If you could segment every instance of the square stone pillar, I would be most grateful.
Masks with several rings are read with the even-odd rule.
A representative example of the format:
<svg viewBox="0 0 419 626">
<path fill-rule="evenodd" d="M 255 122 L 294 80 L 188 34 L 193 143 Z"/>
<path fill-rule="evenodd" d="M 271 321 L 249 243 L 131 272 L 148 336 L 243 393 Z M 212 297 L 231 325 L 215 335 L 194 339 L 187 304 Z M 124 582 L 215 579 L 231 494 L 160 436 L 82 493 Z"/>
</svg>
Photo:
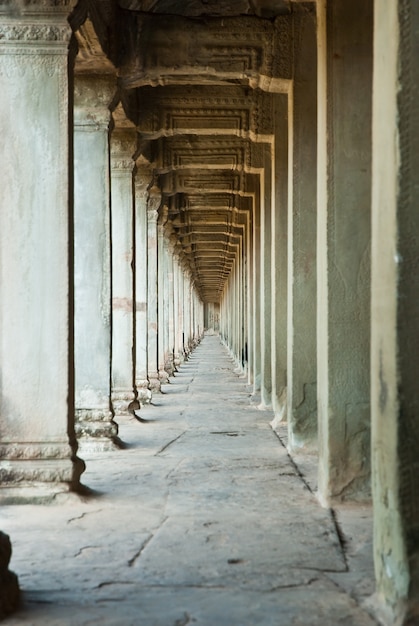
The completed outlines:
<svg viewBox="0 0 419 626">
<path fill-rule="evenodd" d="M 74 231 L 75 347 L 75 389 L 76 431 L 81 449 L 104 450 L 114 447 L 118 430 L 117 424 L 113 420 L 113 410 L 111 404 L 110 371 L 111 353 L 111 269 L 110 246 L 110 173 L 109 126 L 111 115 L 108 107 L 114 95 L 115 87 L 115 77 L 78 76 L 75 83 L 74 124 Z"/>
<path fill-rule="evenodd" d="M 74 410 L 72 288 L 70 277 L 72 258 L 71 224 L 72 214 L 69 174 L 70 170 L 69 155 L 72 130 L 69 126 L 68 48 L 70 33 L 67 17 L 71 4 L 42 1 L 22 5 L 19 14 L 0 3 L 0 154 L 2 166 L 2 180 L 0 198 L 0 353 L 1 373 L 0 396 L 1 433 L 0 454 L 0 500 L 5 501 L 47 499 L 59 492 L 77 488 L 84 465 L 76 456 L 77 445 L 74 428 Z"/>
<path fill-rule="evenodd" d="M 175 247 L 174 260 L 174 364 L 176 368 L 184 361 L 183 352 L 183 296 L 182 271 L 180 267 L 179 250 L 177 246 Z"/>
<path fill-rule="evenodd" d="M 253 229 L 254 225 L 253 208 L 254 200 L 252 197 L 252 210 L 249 212 L 247 222 L 247 236 L 246 259 L 246 271 L 247 295 L 246 299 L 247 305 L 247 355 L 248 369 L 247 382 L 250 387 L 254 389 L 254 367 L 255 363 L 254 354 L 254 346 L 255 342 L 254 331 L 254 256 L 253 252 L 254 240 Z"/>
<path fill-rule="evenodd" d="M 273 193 L 273 205 L 271 213 L 271 229 L 272 233 L 271 244 L 272 267 L 271 282 L 272 297 L 271 302 L 271 334 L 273 341 L 271 356 L 272 382 L 272 405 L 275 423 L 286 419 L 287 375 L 287 253 L 288 243 L 287 234 L 288 211 L 287 207 L 288 199 L 288 113 L 289 99 L 287 94 L 279 94 L 274 96 L 274 139 L 273 152 L 274 156 Z"/>
<path fill-rule="evenodd" d="M 129 407 L 136 399 L 134 376 L 134 331 L 133 276 L 134 251 L 133 244 L 133 219 L 134 215 L 133 194 L 133 170 L 134 166 L 133 155 L 136 149 L 136 136 L 135 129 L 122 127 L 114 130 L 111 136 L 111 190 L 112 256 L 112 365 L 111 369 L 112 383 L 112 399 L 115 415 L 126 415 Z"/>
<path fill-rule="evenodd" d="M 272 407 L 272 381 L 271 358 L 272 341 L 271 328 L 271 273 L 275 270 L 272 266 L 271 251 L 272 234 L 271 225 L 272 195 L 272 148 L 271 144 L 265 144 L 263 152 L 263 170 L 261 174 L 260 231 L 260 323 L 261 377 L 261 399 L 260 408 L 265 409 Z"/>
<path fill-rule="evenodd" d="M 190 340 L 190 279 L 188 271 L 184 266 L 183 273 L 183 349 L 184 357 L 187 359 L 191 351 Z"/>
<path fill-rule="evenodd" d="M 305 5 L 300 11 L 296 10 L 294 17 L 295 46 L 294 53 L 294 76 L 292 93 L 290 99 L 290 185 L 288 231 L 288 332 L 287 367 L 288 381 L 287 396 L 288 446 L 290 450 L 302 448 L 315 449 L 317 442 L 317 373 L 316 350 L 316 234 L 317 208 L 316 201 L 317 179 L 317 82 L 316 17 L 314 5 L 310 12 Z"/>
<path fill-rule="evenodd" d="M 261 308 L 260 304 L 261 292 L 261 283 L 260 279 L 261 263 L 261 212 L 260 201 L 261 191 L 259 182 L 255 190 L 253 204 L 253 234 L 252 250 L 253 254 L 252 263 L 252 311 L 251 318 L 253 322 L 253 394 L 260 392 L 261 386 Z"/>
<path fill-rule="evenodd" d="M 165 368 L 167 359 L 168 331 L 168 295 L 167 272 L 165 252 L 165 236 L 164 232 L 168 217 L 168 210 L 167 206 L 162 206 L 160 212 L 157 229 L 158 231 L 158 240 L 157 244 L 158 248 L 158 375 L 161 384 L 167 384 L 169 375 Z"/>
<path fill-rule="evenodd" d="M 171 229 L 171 231 L 166 233 L 167 237 L 166 241 L 167 251 L 166 249 L 168 269 L 168 278 L 167 282 L 168 286 L 168 359 L 166 365 L 166 370 L 171 377 L 176 371 L 174 362 L 175 342 L 175 318 L 174 301 L 175 297 L 174 292 L 174 264 L 173 245 L 172 240 L 174 235 Z"/>
<path fill-rule="evenodd" d="M 147 296 L 148 253 L 147 238 L 147 210 L 148 188 L 152 180 L 151 168 L 138 162 L 135 174 L 135 295 L 136 299 L 135 314 L 135 383 L 139 402 L 145 404 L 150 403 L 152 395 L 148 378 L 148 339 Z"/>
<path fill-rule="evenodd" d="M 154 185 L 149 192 L 147 203 L 147 221 L 148 229 L 147 233 L 148 251 L 147 278 L 148 338 L 147 342 L 148 356 L 148 376 L 151 392 L 160 392 L 161 386 L 158 371 L 158 233 L 157 228 L 158 212 L 161 202 L 161 190 Z"/>
<path fill-rule="evenodd" d="M 418 102 L 419 68 L 419 4 L 414 0 L 376 0 L 374 18 L 373 149 L 372 234 L 372 292 L 371 383 L 372 435 L 372 477 L 374 512 L 374 556 L 378 595 L 391 612 L 388 623 L 412 626 L 419 623 L 419 400 L 418 370 L 419 362 L 419 235 L 419 113 Z"/>
<path fill-rule="evenodd" d="M 318 4 L 318 131 L 317 258 L 318 262 L 317 329 L 319 459 L 319 494 L 324 503 L 331 499 L 368 498 L 370 489 L 370 269 L 371 141 L 372 55 L 372 2 L 368 0 L 335 0 Z"/>
</svg>

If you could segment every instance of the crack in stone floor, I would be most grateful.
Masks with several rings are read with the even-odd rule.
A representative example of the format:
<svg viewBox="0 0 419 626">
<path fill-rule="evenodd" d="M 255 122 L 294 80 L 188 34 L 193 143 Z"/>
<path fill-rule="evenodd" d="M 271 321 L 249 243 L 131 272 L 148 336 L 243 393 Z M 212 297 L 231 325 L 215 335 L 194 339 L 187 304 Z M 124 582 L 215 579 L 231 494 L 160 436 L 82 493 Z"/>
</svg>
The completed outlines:
<svg viewBox="0 0 419 626">
<path fill-rule="evenodd" d="M 191 624 L 202 626 L 370 626 L 375 624 L 364 601 L 373 591 L 368 509 L 350 507 L 335 513 L 321 507 L 304 477 L 268 424 L 272 416 L 251 404 L 244 379 L 234 372 L 235 366 L 217 336 L 207 336 L 153 403 L 141 409 L 142 423 L 130 416 L 120 423 L 120 437 L 127 445 L 126 449 L 85 455 L 87 466 L 83 481 L 94 493 L 89 499 L 71 495 L 52 505 L 7 506 L 2 509 L 2 528 L 12 536 L 14 551 L 11 566 L 19 576 L 25 597 L 21 610 L 3 623 L 11 625 L 82 626 L 93 624 L 124 626 L 171 626 Z M 352 521 L 352 535 L 341 541 L 333 515 Z"/>
</svg>

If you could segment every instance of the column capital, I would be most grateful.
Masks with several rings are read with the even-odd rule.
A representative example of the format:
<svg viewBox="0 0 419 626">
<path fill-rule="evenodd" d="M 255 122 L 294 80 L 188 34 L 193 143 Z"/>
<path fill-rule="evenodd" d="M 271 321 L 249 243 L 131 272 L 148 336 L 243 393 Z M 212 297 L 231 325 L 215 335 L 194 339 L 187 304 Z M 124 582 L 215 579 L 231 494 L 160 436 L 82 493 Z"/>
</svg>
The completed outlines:
<svg viewBox="0 0 419 626">
<path fill-rule="evenodd" d="M 111 135 L 111 166 L 113 171 L 132 174 L 135 164 L 133 158 L 136 148 L 136 133 L 135 129 L 127 128 L 115 128 Z"/>
<path fill-rule="evenodd" d="M 153 185 L 153 187 L 149 190 L 149 194 L 147 204 L 147 211 L 149 220 L 154 219 L 157 223 L 158 215 L 158 209 L 160 208 L 162 197 L 161 191 L 157 185 Z"/>
<path fill-rule="evenodd" d="M 111 118 L 111 113 L 109 106 L 114 96 L 116 88 L 116 79 L 114 76 L 76 75 L 74 86 L 74 124 L 78 127 L 104 127 L 108 128 Z"/>
<path fill-rule="evenodd" d="M 153 171 L 151 165 L 146 165 L 141 157 L 135 161 L 136 170 L 135 168 L 135 177 L 134 181 L 136 193 L 148 197 L 148 192 L 149 188 L 153 181 Z"/>
<path fill-rule="evenodd" d="M 160 206 L 159 215 L 159 224 L 163 229 L 167 223 L 168 219 L 168 208 L 167 204 L 163 204 Z"/>
<path fill-rule="evenodd" d="M 0 48 L 12 48 L 11 52 L 23 54 L 29 54 L 33 48 L 45 48 L 45 52 L 50 52 L 54 49 L 67 48 L 72 32 L 67 19 L 77 0 L 24 0 L 19 3 L 19 13 L 12 12 L 9 0 L 0 0 Z"/>
</svg>

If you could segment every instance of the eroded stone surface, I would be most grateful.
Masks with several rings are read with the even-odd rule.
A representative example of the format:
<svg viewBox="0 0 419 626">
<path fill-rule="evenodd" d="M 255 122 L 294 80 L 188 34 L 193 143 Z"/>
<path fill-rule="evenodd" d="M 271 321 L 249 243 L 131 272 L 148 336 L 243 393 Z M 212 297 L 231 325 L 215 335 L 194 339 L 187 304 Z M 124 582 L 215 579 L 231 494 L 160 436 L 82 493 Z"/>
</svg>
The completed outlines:
<svg viewBox="0 0 419 626">
<path fill-rule="evenodd" d="M 80 501 L 74 496 L 55 507 L 25 507 L 3 507 L 3 527 L 14 532 L 14 569 L 19 573 L 25 601 L 23 609 L 5 623 L 11 626 L 33 624 L 81 626 L 98 622 L 120 626 L 184 624 L 247 626 L 262 625 L 371 626 L 375 623 L 350 595 L 357 585 L 359 599 L 371 591 L 366 583 L 372 580 L 371 552 L 365 551 L 364 586 L 352 578 L 330 511 L 321 508 L 268 424 L 267 415 L 251 406 L 245 382 L 232 372 L 234 365 L 216 336 L 207 337 L 182 366 L 169 386 L 141 411 L 142 424 L 133 417 L 121 421 L 120 431 L 127 447 L 117 452 L 89 454 L 85 481 L 94 491 L 94 497 Z M 357 518 L 358 528 L 368 536 L 370 525 Z M 33 548 L 42 544 L 42 552 Z"/>
</svg>

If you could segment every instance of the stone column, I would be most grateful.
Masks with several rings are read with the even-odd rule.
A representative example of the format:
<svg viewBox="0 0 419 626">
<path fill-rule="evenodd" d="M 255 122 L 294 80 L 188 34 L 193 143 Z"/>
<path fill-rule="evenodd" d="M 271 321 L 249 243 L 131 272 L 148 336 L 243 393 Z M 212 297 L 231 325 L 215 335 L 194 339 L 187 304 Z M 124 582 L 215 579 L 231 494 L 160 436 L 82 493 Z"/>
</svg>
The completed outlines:
<svg viewBox="0 0 419 626">
<path fill-rule="evenodd" d="M 271 213 L 271 230 L 272 234 L 271 243 L 272 268 L 271 283 L 272 296 L 271 301 L 272 310 L 271 315 L 271 334 L 273 341 L 271 356 L 272 380 L 272 408 L 274 412 L 274 420 L 279 422 L 286 419 L 287 399 L 287 261 L 288 239 L 287 227 L 288 223 L 288 177 L 289 173 L 288 160 L 289 156 L 288 143 L 288 108 L 290 99 L 287 93 L 274 96 L 274 113 L 273 117 L 274 129 L 273 161 L 274 167 L 272 185 L 273 206 Z"/>
<path fill-rule="evenodd" d="M 134 335 L 133 278 L 133 174 L 134 162 L 132 158 L 136 148 L 135 130 L 128 128 L 116 128 L 111 134 L 111 199 L 112 221 L 112 309 L 113 313 L 112 332 L 112 399 L 116 417 L 126 415 L 130 404 L 136 400 L 134 385 L 133 341 Z"/>
<path fill-rule="evenodd" d="M 150 168 L 138 162 L 135 174 L 135 276 L 136 311 L 135 316 L 135 382 L 138 401 L 143 404 L 149 404 L 152 397 L 148 377 L 148 334 L 147 301 L 148 253 L 147 236 L 148 229 L 147 222 L 147 210 L 148 188 L 152 180 L 152 173 Z"/>
<path fill-rule="evenodd" d="M 337 0 L 326 4 L 319 3 L 318 52 L 318 243 L 318 292 L 317 337 L 319 437 L 319 494 L 325 503 L 332 498 L 364 498 L 369 496 L 370 464 L 370 355 L 370 253 L 371 145 L 372 29 L 372 2 L 364 0 Z"/>
<path fill-rule="evenodd" d="M 261 399 L 260 408 L 265 409 L 270 408 L 272 404 L 271 394 L 272 390 L 271 353 L 272 342 L 271 329 L 271 274 L 273 270 L 271 262 L 271 220 L 272 200 L 271 196 L 272 188 L 271 176 L 272 162 L 271 146 L 269 144 L 264 147 L 264 168 L 261 174 L 261 193 L 260 244 L 260 310 L 261 382 Z"/>
<path fill-rule="evenodd" d="M 242 251 L 241 242 L 240 239 L 237 248 L 237 288 L 236 286 L 238 304 L 237 302 L 237 361 L 240 373 L 243 373 L 243 319 L 242 296 L 243 296 L 242 289 Z"/>
<path fill-rule="evenodd" d="M 184 319 L 183 328 L 183 352 L 186 359 L 188 358 L 191 350 L 190 347 L 190 281 L 188 273 L 185 267 L 183 270 L 183 321 Z"/>
<path fill-rule="evenodd" d="M 305 5 L 300 11 L 296 11 L 294 18 L 296 41 L 294 53 L 294 76 L 290 118 L 290 136 L 292 140 L 290 156 L 290 195 L 288 225 L 288 283 L 289 287 L 288 300 L 288 385 L 287 389 L 288 419 L 288 446 L 290 450 L 301 448 L 315 448 L 317 441 L 317 373 L 316 350 L 316 240 L 317 136 L 316 132 L 317 116 L 317 96 L 316 23 L 315 8 L 310 13 Z"/>
<path fill-rule="evenodd" d="M 173 354 L 174 350 L 174 312 L 173 273 L 173 257 L 170 251 L 170 237 L 172 233 L 170 225 L 166 224 L 163 245 L 166 277 L 165 286 L 165 297 L 164 301 L 166 325 L 164 330 L 166 347 L 165 358 L 165 369 L 168 375 L 172 376 L 174 372 Z"/>
<path fill-rule="evenodd" d="M 147 219 L 148 229 L 147 233 L 148 249 L 147 286 L 148 328 L 148 339 L 147 343 L 148 353 L 148 377 L 150 384 L 150 388 L 152 392 L 160 392 L 161 388 L 158 371 L 158 261 L 158 237 L 157 228 L 158 212 L 161 202 L 161 191 L 155 186 L 150 189 L 147 204 Z"/>
<path fill-rule="evenodd" d="M 168 321 L 167 317 L 168 297 L 167 272 L 164 241 L 165 237 L 164 232 L 165 227 L 168 217 L 168 210 L 167 206 L 162 206 L 161 209 L 157 227 L 158 233 L 158 240 L 157 244 L 158 250 L 158 375 L 161 384 L 168 384 L 169 376 L 165 368 L 166 360 L 168 337 Z"/>
<path fill-rule="evenodd" d="M 179 364 L 185 360 L 184 345 L 184 273 L 181 262 L 179 260 L 178 271 L 178 312 L 177 316 L 178 322 L 178 354 Z"/>
<path fill-rule="evenodd" d="M 242 263 L 241 278 L 242 300 L 242 363 L 243 373 L 247 381 L 248 371 L 248 310 L 247 299 L 248 295 L 247 278 L 247 260 L 246 256 L 247 252 L 247 240 L 248 236 L 247 229 L 247 221 L 248 215 L 246 215 L 246 222 L 243 226 L 242 249 Z"/>
<path fill-rule="evenodd" d="M 419 495 L 418 489 L 419 461 L 419 389 L 418 385 L 419 347 L 419 274 L 417 268 L 419 256 L 419 184 L 419 112 L 416 94 L 419 81 L 419 50 L 418 46 L 419 6 L 415 0 L 376 0 L 374 19 L 373 148 L 372 235 L 372 321 L 371 354 L 372 451 L 372 478 L 374 509 L 374 559 L 379 598 L 384 600 L 391 614 L 387 623 L 413 626 L 419 622 Z"/>
<path fill-rule="evenodd" d="M 110 199 L 109 126 L 111 115 L 108 106 L 114 94 L 115 78 L 83 76 L 76 78 L 74 111 L 74 241 L 75 339 L 75 390 L 76 432 L 82 449 L 104 450 L 113 447 L 118 430 L 113 418 L 110 394 L 111 327 L 111 271 L 110 248 Z"/>
<path fill-rule="evenodd" d="M 260 304 L 261 292 L 261 283 L 260 279 L 261 263 L 261 253 L 260 228 L 261 219 L 260 196 L 260 182 L 255 191 L 253 206 L 253 243 L 252 247 L 253 251 L 252 268 L 252 295 L 253 309 L 252 313 L 253 327 L 253 393 L 256 394 L 261 390 L 261 308 Z"/>
<path fill-rule="evenodd" d="M 247 224 L 247 239 L 246 258 L 247 280 L 247 348 L 248 370 L 248 375 L 247 379 L 248 385 L 254 389 L 255 370 L 254 369 L 255 362 L 254 353 L 254 345 L 255 341 L 254 334 L 254 255 L 253 250 L 254 242 L 253 225 L 254 221 L 253 210 L 249 212 Z"/>
<path fill-rule="evenodd" d="M 243 308 L 243 372 L 247 382 L 249 378 L 249 267 L 250 263 L 249 252 L 249 212 L 247 211 L 244 217 L 243 236 L 242 271 Z"/>
<path fill-rule="evenodd" d="M 84 465 L 76 456 L 77 446 L 74 427 L 73 336 L 73 291 L 70 276 L 72 260 L 72 207 L 69 176 L 69 148 L 72 132 L 69 126 L 68 46 L 70 33 L 67 17 L 72 4 L 41 1 L 22 4 L 19 15 L 0 3 L 0 154 L 2 166 L 2 181 L 0 197 L 0 316 L 1 337 L 0 350 L 1 376 L 0 407 L 1 422 L 0 467 L 0 498 L 3 502 L 52 498 L 56 493 L 77 488 Z"/>
<path fill-rule="evenodd" d="M 167 367 L 170 376 L 176 372 L 175 357 L 176 329 L 176 310 L 175 301 L 176 297 L 175 293 L 176 289 L 175 250 L 176 237 L 173 232 L 170 235 L 168 243 L 168 252 L 169 266 L 168 273 L 169 295 L 169 363 L 170 371 Z"/>
<path fill-rule="evenodd" d="M 174 321 L 174 341 L 173 362 L 176 368 L 178 368 L 181 362 L 180 355 L 180 345 L 179 338 L 180 340 L 179 323 L 179 261 L 178 254 L 176 251 L 173 256 L 173 299 Z"/>
</svg>

